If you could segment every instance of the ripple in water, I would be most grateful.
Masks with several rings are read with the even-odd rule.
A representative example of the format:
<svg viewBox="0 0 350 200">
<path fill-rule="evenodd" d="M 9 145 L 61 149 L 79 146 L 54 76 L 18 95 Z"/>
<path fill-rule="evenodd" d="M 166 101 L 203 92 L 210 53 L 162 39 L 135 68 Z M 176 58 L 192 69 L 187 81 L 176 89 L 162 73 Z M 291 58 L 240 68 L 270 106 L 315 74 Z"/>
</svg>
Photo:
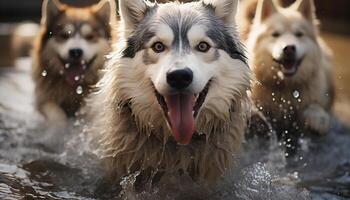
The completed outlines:
<svg viewBox="0 0 350 200">
<path fill-rule="evenodd" d="M 247 141 L 243 146 L 235 168 L 230 170 L 225 176 L 224 180 L 216 187 L 206 188 L 201 187 L 185 176 L 178 177 L 173 174 L 166 174 L 167 182 L 161 182 L 155 186 L 150 183 L 141 191 L 134 191 L 135 180 L 139 174 L 132 174 L 124 179 L 120 184 L 114 185 L 106 184 L 104 170 L 90 145 L 89 140 L 82 130 L 84 122 L 71 121 L 68 130 L 51 130 L 45 126 L 42 120 L 37 113 L 33 113 L 32 104 L 28 90 L 33 90 L 29 73 L 10 72 L 0 79 L 0 199 L 102 199 L 138 199 L 142 200 L 179 199 L 217 199 L 224 200 L 228 199 L 247 200 L 255 199 L 278 200 L 289 200 L 328 199 L 341 200 L 350 198 L 350 152 L 349 147 L 350 141 L 349 130 L 343 127 L 334 119 L 332 131 L 327 136 L 303 139 L 300 151 L 293 157 L 286 159 L 283 151 L 274 137 L 267 141 L 254 138 Z M 14 100 L 27 100 L 15 105 Z M 118 187 L 123 189 L 120 194 Z M 6 93 L 6 97 L 1 95 Z"/>
</svg>

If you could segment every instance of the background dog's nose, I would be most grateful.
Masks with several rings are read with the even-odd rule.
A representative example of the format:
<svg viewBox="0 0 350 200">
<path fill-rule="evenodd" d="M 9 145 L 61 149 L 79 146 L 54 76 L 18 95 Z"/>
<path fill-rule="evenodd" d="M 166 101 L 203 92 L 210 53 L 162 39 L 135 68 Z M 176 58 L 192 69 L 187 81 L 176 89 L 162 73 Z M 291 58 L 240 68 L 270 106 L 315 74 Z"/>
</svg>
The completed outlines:
<svg viewBox="0 0 350 200">
<path fill-rule="evenodd" d="M 296 52 L 296 46 L 294 45 L 289 45 L 287 46 L 283 49 L 283 52 L 286 57 L 287 56 L 295 56 Z"/>
<path fill-rule="evenodd" d="M 170 70 L 167 74 L 167 81 L 169 85 L 173 88 L 179 89 L 183 89 L 187 87 L 192 83 L 193 79 L 193 74 L 192 70 L 188 68 L 183 68 L 185 69 L 178 69 L 171 71 Z"/>
<path fill-rule="evenodd" d="M 71 49 L 69 50 L 69 54 L 70 58 L 74 59 L 78 59 L 82 57 L 83 53 L 83 50 L 79 48 L 74 48 L 76 49 Z"/>
</svg>

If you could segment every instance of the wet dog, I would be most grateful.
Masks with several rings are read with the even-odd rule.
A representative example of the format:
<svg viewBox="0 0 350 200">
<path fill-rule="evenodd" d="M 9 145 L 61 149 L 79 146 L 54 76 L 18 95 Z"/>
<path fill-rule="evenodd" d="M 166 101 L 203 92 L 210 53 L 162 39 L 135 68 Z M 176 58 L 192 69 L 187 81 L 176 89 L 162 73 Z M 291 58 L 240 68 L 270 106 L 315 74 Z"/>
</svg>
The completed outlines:
<svg viewBox="0 0 350 200">
<path fill-rule="evenodd" d="M 34 61 L 32 73 L 33 79 L 35 83 L 35 89 L 36 105 L 38 109 L 48 120 L 53 125 L 65 125 L 67 117 L 73 116 L 80 107 L 83 102 L 83 98 L 89 93 L 89 87 L 98 81 L 98 70 L 104 66 L 105 59 L 105 55 L 110 49 L 110 41 L 114 38 L 113 30 L 111 25 L 116 18 L 116 11 L 115 4 L 111 1 L 102 1 L 98 4 L 90 7 L 82 8 L 75 8 L 64 5 L 55 0 L 46 0 L 43 4 L 41 26 L 39 35 L 36 42 L 33 57 Z"/>
<path fill-rule="evenodd" d="M 326 134 L 330 128 L 330 111 L 333 101 L 333 87 L 331 67 L 330 61 L 331 57 L 329 51 L 319 36 L 314 4 L 313 0 L 298 0 L 294 4 L 287 8 L 283 8 L 276 6 L 272 0 L 262 0 L 259 1 L 253 25 L 249 34 L 247 43 L 250 56 L 250 63 L 256 77 L 257 81 L 253 86 L 252 93 L 252 99 L 257 107 L 268 119 L 272 124 L 273 128 L 277 131 L 279 136 L 291 141 L 297 135 L 302 135 L 306 131 L 310 130 L 319 134 Z"/>
<path fill-rule="evenodd" d="M 130 172 L 152 170 L 162 172 L 183 172 L 199 182 L 209 182 L 219 179 L 231 165 L 243 139 L 248 104 L 247 91 L 250 87 L 251 73 L 235 29 L 235 15 L 238 1 L 226 0 L 206 0 L 187 3 L 176 2 L 161 4 L 140 0 L 121 0 L 119 5 L 122 25 L 120 47 L 111 57 L 105 75 L 99 83 L 99 90 L 92 98 L 91 112 L 93 116 L 92 131 L 100 137 L 101 156 L 107 160 L 109 169 L 116 181 Z"/>
</svg>

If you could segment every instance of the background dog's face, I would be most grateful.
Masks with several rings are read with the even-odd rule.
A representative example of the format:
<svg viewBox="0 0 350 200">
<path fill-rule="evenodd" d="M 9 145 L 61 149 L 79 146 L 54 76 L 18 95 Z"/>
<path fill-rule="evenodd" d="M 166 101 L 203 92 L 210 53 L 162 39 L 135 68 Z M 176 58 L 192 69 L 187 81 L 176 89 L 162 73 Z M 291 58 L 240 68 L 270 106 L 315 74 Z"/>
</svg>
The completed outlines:
<svg viewBox="0 0 350 200">
<path fill-rule="evenodd" d="M 130 82 L 141 81 L 134 78 L 141 75 L 144 80 L 141 93 L 151 94 L 151 98 L 157 107 L 161 108 L 176 140 L 180 143 L 187 144 L 195 131 L 195 119 L 201 109 L 214 100 L 212 95 L 221 93 L 215 90 L 222 84 L 233 84 L 229 86 L 221 85 L 222 98 L 227 97 L 225 105 L 220 108 L 228 112 L 234 95 L 242 91 L 240 86 L 246 84 L 245 80 L 249 75 L 249 70 L 245 63 L 245 58 L 239 42 L 235 36 L 233 28 L 235 25 L 234 18 L 238 1 L 220 0 L 209 0 L 183 4 L 178 3 L 156 4 L 151 4 L 142 0 L 121 0 L 120 5 L 121 18 L 124 24 L 125 37 L 128 43 L 122 53 L 125 64 L 129 61 L 129 69 L 119 76 L 132 76 L 137 73 Z M 141 104 L 146 102 L 146 96 L 140 96 L 140 98 L 135 97 L 132 101 Z M 131 92 L 128 96 L 135 96 Z M 224 82 L 224 78 L 229 79 Z M 235 80 L 239 84 L 234 84 Z"/>
<path fill-rule="evenodd" d="M 94 66 L 94 62 L 101 63 L 104 55 L 109 48 L 109 40 L 111 37 L 111 31 L 109 26 L 112 9 L 111 4 L 107 1 L 103 1 L 98 5 L 86 8 L 74 8 L 65 6 L 54 0 L 48 0 L 43 7 L 43 16 L 42 23 L 46 28 L 46 34 L 43 40 L 44 45 L 43 54 L 56 61 L 50 68 L 73 79 L 77 76 L 83 75 L 87 69 L 93 66 L 97 68 L 102 66 Z M 67 80 L 73 82 L 77 80 Z"/>
<path fill-rule="evenodd" d="M 258 6 L 255 20 L 248 44 L 252 54 L 252 60 L 254 60 L 258 79 L 261 81 L 272 78 L 277 80 L 286 78 L 289 80 L 293 79 L 296 80 L 309 75 L 313 72 L 314 68 L 310 62 L 316 59 L 320 59 L 320 53 L 317 41 L 317 31 L 314 24 L 315 19 L 314 12 L 314 6 L 311 0 L 302 0 L 298 1 L 288 9 L 276 8 L 272 0 L 263 0 Z M 267 74 L 266 70 L 275 72 Z"/>
</svg>

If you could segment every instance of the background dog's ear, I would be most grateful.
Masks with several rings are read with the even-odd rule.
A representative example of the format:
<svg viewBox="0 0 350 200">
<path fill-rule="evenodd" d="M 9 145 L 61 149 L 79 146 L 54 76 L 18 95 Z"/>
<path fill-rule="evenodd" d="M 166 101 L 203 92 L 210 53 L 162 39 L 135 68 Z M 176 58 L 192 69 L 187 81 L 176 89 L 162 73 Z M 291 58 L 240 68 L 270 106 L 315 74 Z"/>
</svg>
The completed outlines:
<svg viewBox="0 0 350 200">
<path fill-rule="evenodd" d="M 202 1 L 205 6 L 213 9 L 216 16 L 223 20 L 226 23 L 233 26 L 235 25 L 235 17 L 236 15 L 239 2 L 239 0 L 202 0 Z"/>
<path fill-rule="evenodd" d="M 272 0 L 260 0 L 258 3 L 255 17 L 255 21 L 262 22 L 272 15 L 277 12 L 277 8 L 274 1 Z"/>
<path fill-rule="evenodd" d="M 61 4 L 59 1 L 55 0 L 44 0 L 42 6 L 42 16 L 41 23 L 44 24 L 48 24 L 52 21 L 61 13 L 63 9 Z"/>
<path fill-rule="evenodd" d="M 126 30 L 130 30 L 134 29 L 137 24 L 144 18 L 147 11 L 150 6 L 150 3 L 143 0 L 120 0 L 119 3 L 119 13 L 124 24 Z"/>
<path fill-rule="evenodd" d="M 111 20 L 116 19 L 116 5 L 114 0 L 101 0 L 98 4 L 93 7 L 93 10 L 96 15 L 106 24 L 109 24 Z"/>
<path fill-rule="evenodd" d="M 303 14 L 303 16 L 309 20 L 313 21 L 316 18 L 315 13 L 315 5 L 313 0 L 297 0 L 292 6 L 298 11 Z"/>
</svg>

